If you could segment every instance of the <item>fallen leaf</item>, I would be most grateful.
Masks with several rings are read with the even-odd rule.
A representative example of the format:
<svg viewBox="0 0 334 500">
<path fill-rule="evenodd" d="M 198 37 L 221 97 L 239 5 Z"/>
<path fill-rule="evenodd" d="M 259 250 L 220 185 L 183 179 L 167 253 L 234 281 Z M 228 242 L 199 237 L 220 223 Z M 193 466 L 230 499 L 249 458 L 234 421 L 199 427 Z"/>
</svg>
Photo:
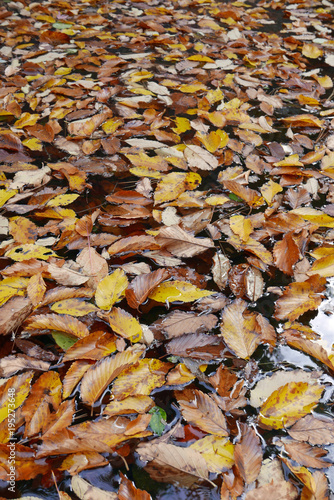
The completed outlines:
<svg viewBox="0 0 334 500">
<path fill-rule="evenodd" d="M 246 313 L 247 303 L 240 299 L 236 299 L 232 304 L 226 306 L 223 311 L 222 322 L 220 327 L 221 335 L 229 348 L 240 358 L 247 359 L 251 356 L 260 342 L 260 338 L 256 331 L 256 315 L 253 313 Z"/>
<path fill-rule="evenodd" d="M 305 382 L 290 382 L 281 387 L 273 392 L 260 408 L 259 423 L 266 428 L 275 429 L 280 429 L 291 426 L 298 420 L 309 413 L 318 403 L 325 387 L 315 384 L 309 384 Z"/>
</svg>

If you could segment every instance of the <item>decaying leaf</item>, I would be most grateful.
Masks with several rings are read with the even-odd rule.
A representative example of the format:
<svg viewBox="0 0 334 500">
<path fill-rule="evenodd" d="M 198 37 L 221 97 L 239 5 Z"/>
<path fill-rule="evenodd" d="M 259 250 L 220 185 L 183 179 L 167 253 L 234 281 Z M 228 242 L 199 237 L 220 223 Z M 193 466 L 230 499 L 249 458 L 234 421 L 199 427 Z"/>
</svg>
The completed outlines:
<svg viewBox="0 0 334 500">
<path fill-rule="evenodd" d="M 306 382 L 290 382 L 274 391 L 262 405 L 260 409 L 259 418 L 259 422 L 266 428 L 279 429 L 290 426 L 298 420 L 309 413 L 318 403 L 325 387 L 315 384 L 309 384 Z"/>
</svg>

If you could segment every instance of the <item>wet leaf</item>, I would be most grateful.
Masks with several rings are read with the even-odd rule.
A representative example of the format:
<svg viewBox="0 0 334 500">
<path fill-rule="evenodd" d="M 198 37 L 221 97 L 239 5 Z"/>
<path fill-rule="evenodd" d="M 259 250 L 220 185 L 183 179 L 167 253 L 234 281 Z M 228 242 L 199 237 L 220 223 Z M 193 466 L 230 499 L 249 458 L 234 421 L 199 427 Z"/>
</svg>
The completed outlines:
<svg viewBox="0 0 334 500">
<path fill-rule="evenodd" d="M 223 311 L 221 327 L 221 335 L 229 348 L 240 358 L 247 359 L 251 356 L 260 342 L 260 338 L 256 331 L 256 318 L 255 314 L 246 312 L 246 304 L 242 299 L 237 299 L 231 304 L 226 306 Z"/>
<path fill-rule="evenodd" d="M 274 391 L 262 405 L 260 409 L 259 422 L 267 428 L 279 429 L 290 426 L 298 420 L 308 414 L 318 403 L 325 387 L 315 384 L 309 384 L 305 382 L 291 382 Z"/>
<path fill-rule="evenodd" d="M 124 296 L 124 292 L 128 285 L 128 281 L 126 275 L 122 269 L 116 269 L 115 271 L 101 280 L 98 285 L 96 291 L 95 295 L 95 299 L 96 303 L 100 309 L 108 310 L 109 309 Z"/>
<path fill-rule="evenodd" d="M 227 426 L 225 418 L 223 414 L 216 403 L 211 399 L 209 395 L 197 390 L 192 391 L 190 390 L 185 390 L 181 393 L 175 393 L 184 419 L 190 423 L 195 425 L 207 433 L 223 436 L 227 436 L 228 434 Z"/>
<path fill-rule="evenodd" d="M 176 301 L 183 302 L 192 302 L 201 298 L 209 296 L 214 293 L 209 291 L 199 289 L 194 285 L 185 281 L 174 280 L 162 283 L 156 287 L 154 291 L 150 293 L 149 298 L 154 300 L 158 302 L 165 302 L 167 303 Z"/>
<path fill-rule="evenodd" d="M 143 347 L 139 345 L 138 347 L 129 348 L 123 352 L 118 353 L 114 356 L 109 356 L 104 358 L 93 366 L 84 374 L 81 385 L 81 397 L 84 402 L 88 404 L 92 404 L 98 399 L 113 380 L 124 370 L 139 360 L 143 353 Z"/>
</svg>

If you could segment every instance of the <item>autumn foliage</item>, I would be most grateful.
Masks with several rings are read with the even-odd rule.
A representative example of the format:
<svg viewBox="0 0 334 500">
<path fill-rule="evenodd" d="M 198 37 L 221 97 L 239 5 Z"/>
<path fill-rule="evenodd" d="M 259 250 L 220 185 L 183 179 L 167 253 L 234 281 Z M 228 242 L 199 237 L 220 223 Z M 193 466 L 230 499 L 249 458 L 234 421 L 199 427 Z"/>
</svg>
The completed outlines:
<svg viewBox="0 0 334 500">
<path fill-rule="evenodd" d="M 21 485 L 30 481 L 32 493 L 38 484 L 61 498 L 139 500 L 160 499 L 158 489 L 170 485 L 174 500 L 183 489 L 204 499 L 215 493 L 223 500 L 325 500 L 330 498 L 326 470 L 332 465 L 326 446 L 334 444 L 334 424 L 330 404 L 334 359 L 333 349 L 309 325 L 326 296 L 326 284 L 334 275 L 334 263 L 333 6 L 326 0 L 224 2 L 195 0 L 29 1 L 3 3 L 0 9 L 1 26 L 0 151 L 0 254 L 1 258 L 0 311 L 1 356 L 0 361 L 0 479 L 5 486 L 9 470 L 8 391 L 15 394 L 16 479 L 18 497 Z M 112 471 L 114 482 L 103 488 L 86 471 Z M 302 367 L 284 358 L 284 352 L 296 353 L 305 361 Z"/>
</svg>

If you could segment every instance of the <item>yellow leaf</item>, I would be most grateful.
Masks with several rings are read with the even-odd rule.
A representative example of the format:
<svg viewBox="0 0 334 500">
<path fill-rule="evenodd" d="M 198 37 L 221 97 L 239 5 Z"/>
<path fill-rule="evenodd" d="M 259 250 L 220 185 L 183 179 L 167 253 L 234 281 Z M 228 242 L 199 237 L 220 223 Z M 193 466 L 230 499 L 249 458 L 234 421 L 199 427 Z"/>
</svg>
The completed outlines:
<svg viewBox="0 0 334 500">
<path fill-rule="evenodd" d="M 78 194 L 62 194 L 64 195 L 59 195 L 53 198 L 46 203 L 46 206 L 50 207 L 54 207 L 65 206 L 74 202 L 79 196 Z"/>
<path fill-rule="evenodd" d="M 104 413 L 112 416 L 133 413 L 138 413 L 143 414 L 148 412 L 155 404 L 154 400 L 148 396 L 144 395 L 140 395 L 136 396 L 131 396 L 124 399 L 120 401 L 115 400 L 108 404 L 105 408 L 103 412 Z"/>
<path fill-rule="evenodd" d="M 111 274 L 102 279 L 98 284 L 97 289 L 95 295 L 95 299 L 96 303 L 100 309 L 108 310 L 109 309 L 124 296 L 126 287 L 128 286 L 128 280 L 123 270 L 118 268 Z"/>
<path fill-rule="evenodd" d="M 0 306 L 6 302 L 12 297 L 16 295 L 25 296 L 25 290 L 27 287 L 29 280 L 28 278 L 16 277 L 12 277 L 3 279 L 0 283 Z"/>
<path fill-rule="evenodd" d="M 248 240 L 249 236 L 253 231 L 253 227 L 251 222 L 250 219 L 248 219 L 241 215 L 235 215 L 237 216 L 232 216 L 230 219 L 230 226 L 233 232 L 241 238 L 244 243 Z"/>
<path fill-rule="evenodd" d="M 202 90 L 204 91 L 207 90 L 207 87 L 203 84 L 199 82 L 191 84 L 184 84 L 180 85 L 179 90 L 184 93 L 195 93 Z"/>
<path fill-rule="evenodd" d="M 240 299 L 236 299 L 234 302 L 224 308 L 222 317 L 221 330 L 221 335 L 229 348 L 239 357 L 243 359 L 249 359 L 259 344 L 261 340 L 260 336 L 256 333 L 257 325 L 256 315 L 247 311 L 247 306 L 246 302 Z"/>
<path fill-rule="evenodd" d="M 142 336 L 142 328 L 138 320 L 129 313 L 120 308 L 116 307 L 109 313 L 108 318 L 110 325 L 114 332 L 118 333 L 119 335 L 132 341 L 133 342 L 137 342 L 141 340 Z"/>
<path fill-rule="evenodd" d="M 230 198 L 227 197 L 223 195 L 211 195 L 205 199 L 206 204 L 210 205 L 211 206 L 215 206 L 222 205 L 226 203 L 231 201 Z"/>
<path fill-rule="evenodd" d="M 129 83 L 135 83 L 145 79 L 148 79 L 154 76 L 153 73 L 149 72 L 145 70 L 141 70 L 143 71 L 134 72 L 127 76 Z"/>
<path fill-rule="evenodd" d="M 160 387 L 165 383 L 165 377 L 171 366 L 169 363 L 166 363 L 157 359 L 146 358 L 139 361 L 135 366 L 131 366 L 125 370 L 118 376 L 113 385 L 112 390 L 112 394 L 118 398 L 116 399 L 123 399 L 126 397 L 136 395 L 149 395 L 153 389 Z"/>
<path fill-rule="evenodd" d="M 315 59 L 321 57 L 323 54 L 323 50 L 318 47 L 317 45 L 310 43 L 305 43 L 303 46 L 302 50 L 302 54 L 306 57 L 313 59 Z"/>
<path fill-rule="evenodd" d="M 40 117 L 38 114 L 31 114 L 27 112 L 24 112 L 18 120 L 14 123 L 14 127 L 17 128 L 22 128 L 27 126 L 31 126 L 35 125 Z"/>
<path fill-rule="evenodd" d="M 209 435 L 196 441 L 190 445 L 190 448 L 197 450 L 204 458 L 208 466 L 209 471 L 215 473 L 220 473 L 226 469 L 230 469 L 234 464 L 234 446 L 227 437 Z"/>
<path fill-rule="evenodd" d="M 46 288 L 46 286 L 41 273 L 37 273 L 30 278 L 27 288 L 27 293 L 33 305 L 36 306 L 43 300 L 45 294 Z"/>
<path fill-rule="evenodd" d="M 129 169 L 130 173 L 138 177 L 145 177 L 157 179 L 161 179 L 164 175 L 162 173 L 148 168 L 140 167 L 134 167 Z"/>
<path fill-rule="evenodd" d="M 261 193 L 263 197 L 269 206 L 271 204 L 274 197 L 277 193 L 282 191 L 283 189 L 281 185 L 272 181 L 273 180 L 270 180 L 260 188 Z"/>
<path fill-rule="evenodd" d="M 328 89 L 333 87 L 333 82 L 330 76 L 329 75 L 323 76 L 314 75 L 312 76 L 323 88 Z"/>
<path fill-rule="evenodd" d="M 22 143 L 31 150 L 34 151 L 42 151 L 43 147 L 43 146 L 42 142 L 39 139 L 35 138 L 31 138 L 27 139 L 23 139 Z"/>
<path fill-rule="evenodd" d="M 111 134 L 115 132 L 118 128 L 124 124 L 124 122 L 121 118 L 117 117 L 109 119 L 103 123 L 102 127 L 103 131 L 107 134 Z"/>
<path fill-rule="evenodd" d="M 188 60 L 192 61 L 207 62 L 211 62 L 211 63 L 215 62 L 212 58 L 200 54 L 196 54 L 196 55 L 191 56 L 187 58 Z"/>
<path fill-rule="evenodd" d="M 141 152 L 138 154 L 127 154 L 125 155 L 135 167 L 150 169 L 161 171 L 165 171 L 169 169 L 168 163 L 162 158 L 158 156 L 150 157 L 145 152 Z"/>
<path fill-rule="evenodd" d="M 216 152 L 217 150 L 226 145 L 229 139 L 227 134 L 225 132 L 221 131 L 211 131 L 210 133 L 206 135 L 202 133 L 196 133 L 196 136 L 209 152 L 212 153 Z M 222 135 L 217 132 L 222 132 L 226 135 L 227 141 L 224 143 Z M 222 146 L 222 142 L 224 145 Z"/>
<path fill-rule="evenodd" d="M 303 163 L 299 161 L 299 156 L 298 154 L 294 154 L 284 158 L 284 159 L 278 162 L 274 163 L 274 166 L 278 167 L 281 166 L 304 166 L 304 164 Z"/>
<path fill-rule="evenodd" d="M 183 302 L 191 302 L 210 295 L 214 293 L 206 290 L 202 290 L 198 288 L 194 285 L 188 282 L 176 280 L 162 283 L 149 295 L 149 298 L 154 300 L 158 302 L 167 302 L 167 303 L 176 301 Z"/>
<path fill-rule="evenodd" d="M 175 199 L 186 190 L 191 190 L 196 189 L 201 182 L 201 177 L 199 174 L 192 172 L 187 173 L 179 172 L 173 172 L 164 176 L 157 186 L 154 194 L 155 204 L 158 204 L 173 200 Z"/>
<path fill-rule="evenodd" d="M 67 314 L 71 316 L 84 316 L 99 309 L 91 303 L 75 298 L 71 299 L 66 299 L 56 302 L 51 306 L 51 310 L 59 314 Z"/>
<path fill-rule="evenodd" d="M 18 191 L 9 189 L 8 190 L 4 189 L 0 189 L 0 207 L 1 207 L 12 197 L 16 194 L 18 193 Z"/>
<path fill-rule="evenodd" d="M 35 244 L 25 244 L 14 247 L 10 250 L 6 252 L 5 256 L 12 259 L 12 260 L 20 262 L 34 258 L 39 259 L 46 260 L 50 257 L 58 257 L 58 255 L 50 249 L 46 247 Z"/>
<path fill-rule="evenodd" d="M 0 422 L 4 421 L 9 415 L 14 415 L 13 411 L 17 408 L 22 404 L 29 394 L 30 390 L 30 383 L 34 375 L 34 371 L 29 371 L 12 377 L 8 379 L 5 383 L 1 385 L 0 390 Z"/>
<path fill-rule="evenodd" d="M 176 125 L 177 126 L 171 129 L 175 132 L 175 133 L 180 134 L 189 130 L 191 130 L 191 127 L 189 119 L 181 117 L 176 117 L 175 121 Z"/>
<path fill-rule="evenodd" d="M 321 258 L 314 262 L 311 268 L 307 273 L 307 275 L 319 274 L 320 276 L 325 277 L 330 277 L 334 276 L 334 254 L 332 254 Z"/>
<path fill-rule="evenodd" d="M 290 426 L 298 420 L 308 414 L 318 403 L 322 394 L 324 387 L 317 384 L 309 384 L 305 382 L 290 382 L 281 387 L 273 392 L 260 408 L 259 417 L 259 421 L 265 428 L 280 429 Z"/>
<path fill-rule="evenodd" d="M 330 216 L 319 210 L 309 207 L 301 207 L 290 211 L 290 213 L 294 213 L 300 215 L 304 219 L 316 224 L 317 224 L 321 227 L 325 227 L 334 228 L 334 218 Z"/>
</svg>

